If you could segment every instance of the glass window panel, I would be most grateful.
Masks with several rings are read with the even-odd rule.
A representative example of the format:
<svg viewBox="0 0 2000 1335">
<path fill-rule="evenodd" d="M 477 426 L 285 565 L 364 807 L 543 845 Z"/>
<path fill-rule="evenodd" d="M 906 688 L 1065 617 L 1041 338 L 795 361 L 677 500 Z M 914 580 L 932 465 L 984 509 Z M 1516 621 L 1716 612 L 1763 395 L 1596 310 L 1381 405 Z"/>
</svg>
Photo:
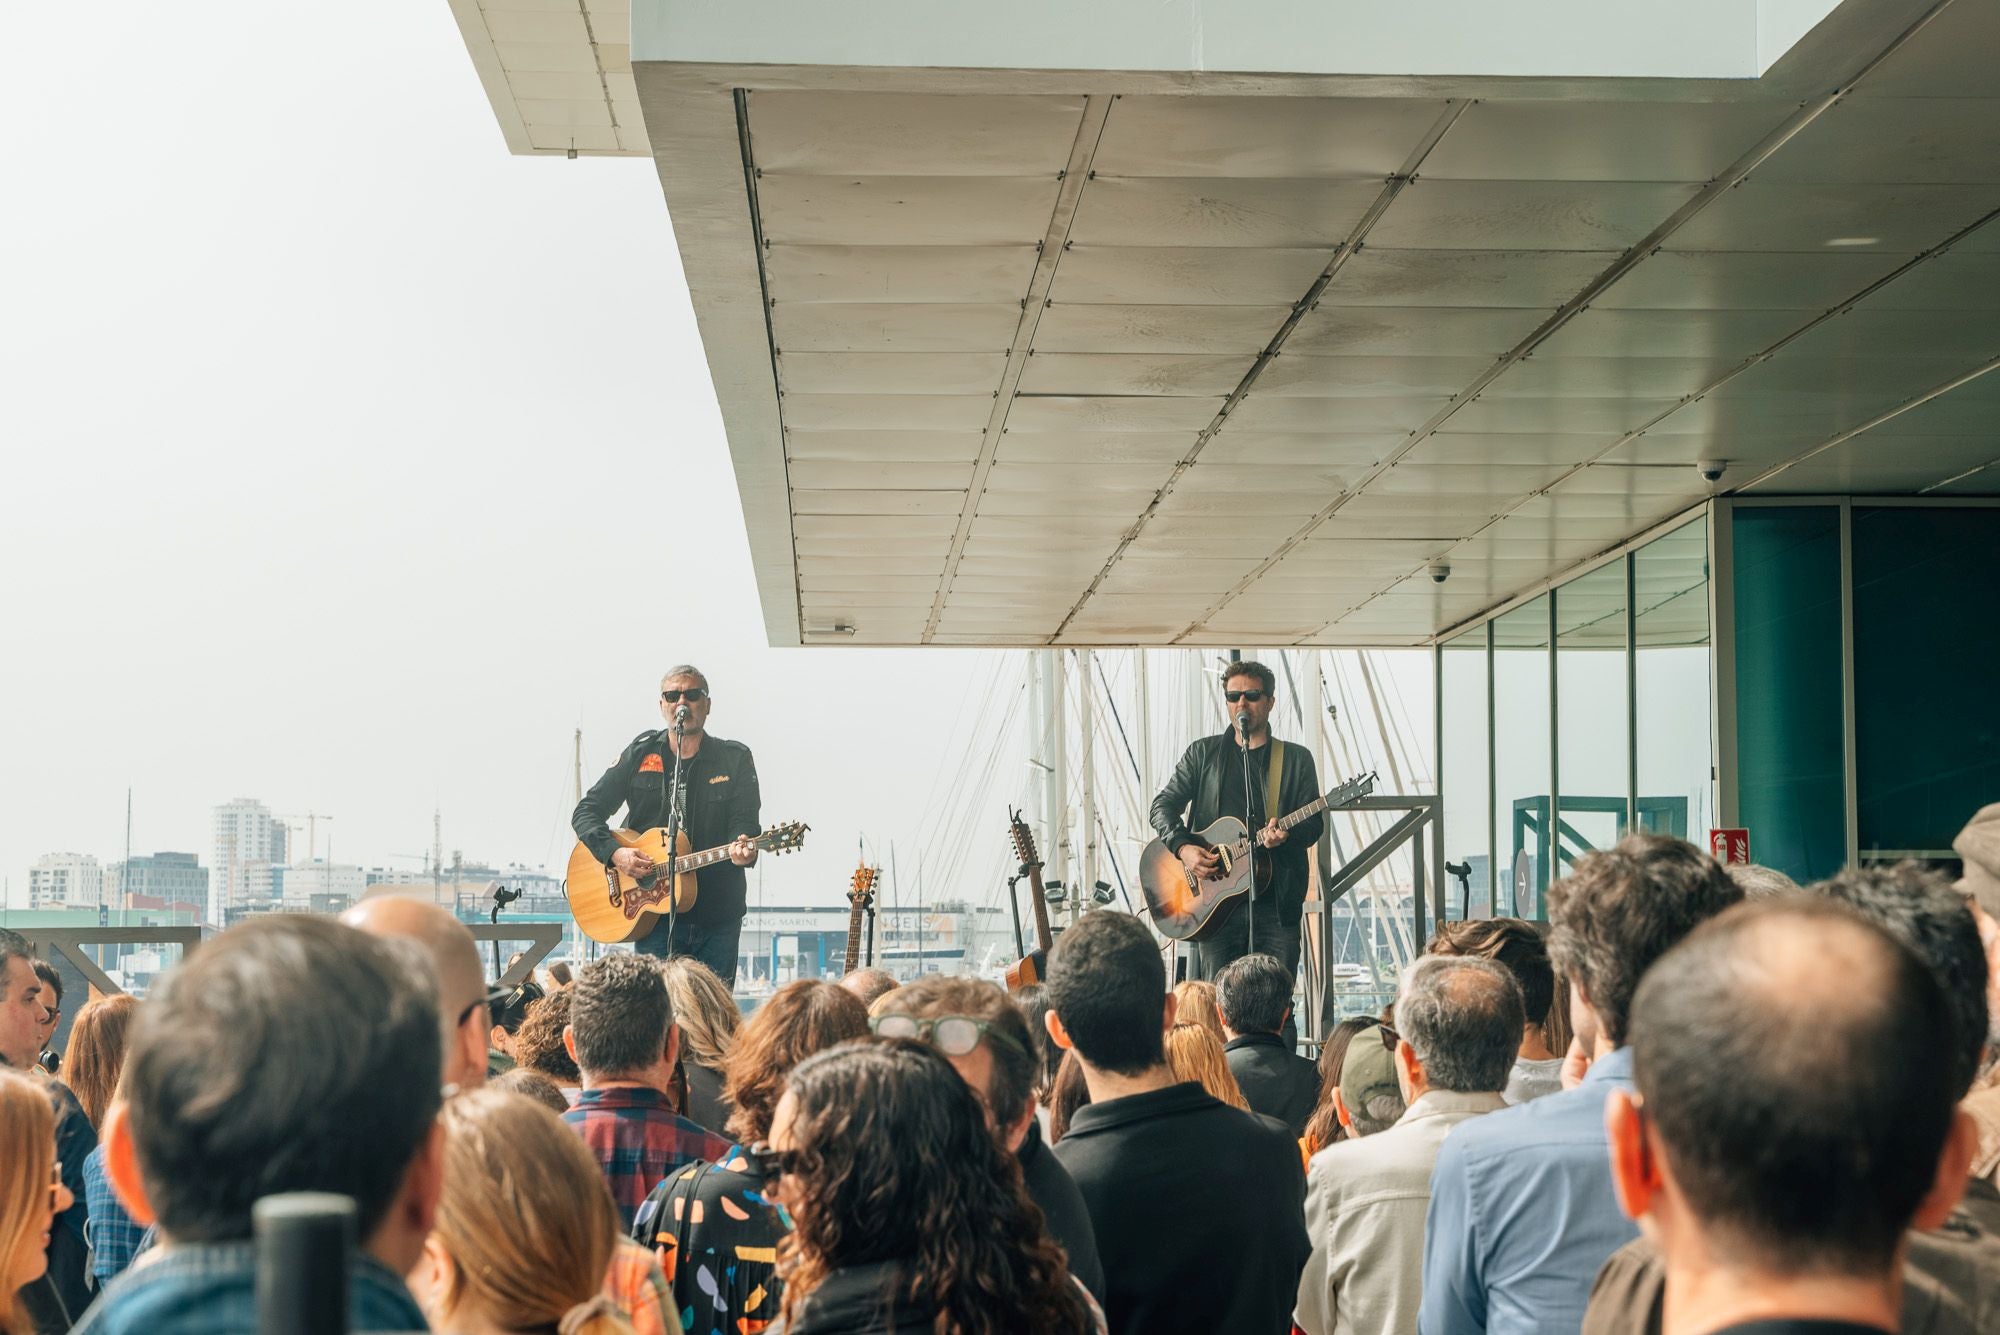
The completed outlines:
<svg viewBox="0 0 2000 1335">
<path fill-rule="evenodd" d="M 1549 705 L 1549 595 L 1544 595 L 1494 620 L 1495 807 L 1501 863 L 1496 880 L 1495 912 L 1534 919 L 1545 917 L 1543 900 L 1550 870 L 1550 795 L 1551 719 Z"/>
<path fill-rule="evenodd" d="M 1493 910 L 1490 837 L 1491 789 L 1488 765 L 1490 708 L 1486 625 L 1445 641 L 1440 652 L 1442 677 L 1442 749 L 1444 854 L 1447 862 L 1467 868 L 1466 878 L 1446 876 L 1447 917 L 1491 917 Z"/>
<path fill-rule="evenodd" d="M 1572 580 L 1556 589 L 1560 811 L 1556 849 L 1560 872 L 1566 872 L 1581 853 L 1613 845 L 1626 829 L 1628 791 L 1630 787 L 1625 562 L 1621 558 Z"/>
<path fill-rule="evenodd" d="M 1740 823 L 1749 831 L 1751 857 L 1806 883 L 1832 875 L 1846 862 L 1844 715 L 1841 620 L 1839 510 L 1832 506 L 1739 507 L 1732 512 L 1738 801 Z"/>
<path fill-rule="evenodd" d="M 1713 824 L 1713 763 L 1711 741 L 1711 677 L 1708 596 L 1707 522 L 1704 517 L 1662 536 L 1634 552 L 1637 712 L 1638 826 L 1684 838 L 1706 847 L 1706 832 Z"/>
<path fill-rule="evenodd" d="M 1993 688 L 1993 664 L 2000 659 L 2000 583 L 1993 578 L 1992 557 L 2000 548 L 2000 508 L 1856 507 L 1852 512 L 1852 543 L 1858 836 L 1862 852 L 1926 853 L 1948 857 L 1951 841 L 1970 815 L 2000 795 L 2000 714 Z"/>
</svg>

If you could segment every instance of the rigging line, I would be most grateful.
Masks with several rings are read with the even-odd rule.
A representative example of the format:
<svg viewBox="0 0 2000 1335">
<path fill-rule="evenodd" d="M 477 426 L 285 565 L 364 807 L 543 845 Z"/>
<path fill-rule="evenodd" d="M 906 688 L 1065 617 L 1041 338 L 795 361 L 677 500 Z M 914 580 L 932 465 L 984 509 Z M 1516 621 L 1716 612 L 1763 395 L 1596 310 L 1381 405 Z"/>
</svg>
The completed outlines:
<svg viewBox="0 0 2000 1335">
<path fill-rule="evenodd" d="M 1108 682 L 1104 680 L 1102 673 L 1095 673 L 1098 683 L 1109 709 L 1128 759 L 1135 782 L 1141 778 L 1138 762 Z"/>
<path fill-rule="evenodd" d="M 947 744 L 940 752 L 929 788 L 931 795 L 923 812 L 919 814 L 919 826 L 927 819 L 933 806 L 949 791 L 942 784 L 947 765 L 956 750 L 968 703 L 972 698 L 975 678 L 968 674 L 955 711 L 953 721 L 946 734 Z M 991 704 L 992 672 L 997 670 L 997 665 L 989 663 L 989 677 L 982 691 L 982 709 Z"/>
<path fill-rule="evenodd" d="M 927 849 L 934 844 L 940 829 L 951 826 L 953 812 L 964 799 L 964 785 L 967 769 L 961 765 L 950 784 L 939 786 L 934 778 L 932 798 L 919 820 L 919 840 Z M 954 754 L 962 755 L 973 749 L 973 737 L 990 734 L 987 727 L 990 714 L 996 704 L 997 663 L 992 678 L 987 682 L 978 716 L 969 735 L 962 735 L 955 727 L 941 756 L 940 767 Z M 990 742 L 986 750 L 989 755 L 992 749 Z"/>
</svg>

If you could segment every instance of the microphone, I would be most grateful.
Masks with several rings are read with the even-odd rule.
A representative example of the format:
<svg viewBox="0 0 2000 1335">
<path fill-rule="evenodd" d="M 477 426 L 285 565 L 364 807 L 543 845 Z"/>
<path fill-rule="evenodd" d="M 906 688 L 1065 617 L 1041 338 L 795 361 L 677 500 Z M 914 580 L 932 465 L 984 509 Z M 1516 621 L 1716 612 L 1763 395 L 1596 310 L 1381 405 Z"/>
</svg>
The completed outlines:
<svg viewBox="0 0 2000 1335">
<path fill-rule="evenodd" d="M 496 905 L 505 905 L 519 899 L 523 892 L 519 889 L 510 889 L 503 885 L 496 888 L 493 895 Z"/>
<path fill-rule="evenodd" d="M 686 704 L 677 705 L 674 715 L 674 723 L 677 728 L 684 726 L 690 720 L 690 710 Z"/>
<path fill-rule="evenodd" d="M 1236 717 L 1235 722 L 1238 729 L 1246 738 L 1251 726 L 1251 713 L 1246 710 L 1239 713 Z"/>
</svg>

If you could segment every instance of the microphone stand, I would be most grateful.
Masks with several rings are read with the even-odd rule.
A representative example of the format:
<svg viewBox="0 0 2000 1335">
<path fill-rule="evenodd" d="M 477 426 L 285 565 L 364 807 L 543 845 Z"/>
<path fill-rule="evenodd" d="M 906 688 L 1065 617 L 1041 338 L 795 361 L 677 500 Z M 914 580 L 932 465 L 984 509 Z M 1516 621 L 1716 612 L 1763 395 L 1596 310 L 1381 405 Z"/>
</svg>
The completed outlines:
<svg viewBox="0 0 2000 1335">
<path fill-rule="evenodd" d="M 1256 877 L 1256 861 L 1258 846 L 1257 832 L 1252 805 L 1252 781 L 1250 771 L 1250 711 L 1244 710 L 1237 715 L 1236 722 L 1240 738 L 1240 751 L 1244 780 L 1245 825 L 1249 833 L 1248 856 L 1251 864 L 1247 899 L 1248 909 L 1247 953 L 1255 953 L 1255 916 L 1258 893 Z"/>
<path fill-rule="evenodd" d="M 668 880 L 666 957 L 673 956 L 676 940 L 678 912 L 677 877 L 675 869 L 679 839 L 685 823 L 682 744 L 688 711 L 684 704 L 676 708 L 671 728 L 673 742 L 674 760 L 669 789 L 669 806 L 665 828 L 666 873 Z"/>
</svg>

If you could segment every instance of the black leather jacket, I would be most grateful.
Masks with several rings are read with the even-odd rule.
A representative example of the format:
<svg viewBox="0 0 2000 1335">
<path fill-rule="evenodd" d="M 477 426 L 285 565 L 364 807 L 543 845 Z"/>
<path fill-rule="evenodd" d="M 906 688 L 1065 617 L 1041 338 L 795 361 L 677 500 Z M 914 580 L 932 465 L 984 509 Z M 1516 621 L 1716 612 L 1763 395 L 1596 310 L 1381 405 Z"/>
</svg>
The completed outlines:
<svg viewBox="0 0 2000 1335">
<path fill-rule="evenodd" d="M 1226 815 L 1242 819 L 1244 801 L 1235 772 L 1230 771 L 1229 792 L 1223 792 L 1227 748 L 1236 748 L 1235 736 L 1227 732 L 1195 740 L 1183 755 L 1168 782 L 1151 804 L 1150 823 L 1167 848 L 1176 853 L 1193 838 L 1193 832 Z M 1250 753 L 1252 800 L 1257 826 L 1272 816 L 1283 816 L 1312 802 L 1322 794 L 1311 751 L 1298 744 L 1286 743 L 1279 801 L 1267 803 L 1268 751 L 1261 746 Z M 1308 869 L 1307 850 L 1321 835 L 1325 816 L 1317 814 L 1292 828 L 1285 843 L 1273 852 L 1273 880 L 1266 894 L 1278 900 L 1281 921 L 1288 925 L 1298 922 L 1306 890 Z"/>
</svg>

